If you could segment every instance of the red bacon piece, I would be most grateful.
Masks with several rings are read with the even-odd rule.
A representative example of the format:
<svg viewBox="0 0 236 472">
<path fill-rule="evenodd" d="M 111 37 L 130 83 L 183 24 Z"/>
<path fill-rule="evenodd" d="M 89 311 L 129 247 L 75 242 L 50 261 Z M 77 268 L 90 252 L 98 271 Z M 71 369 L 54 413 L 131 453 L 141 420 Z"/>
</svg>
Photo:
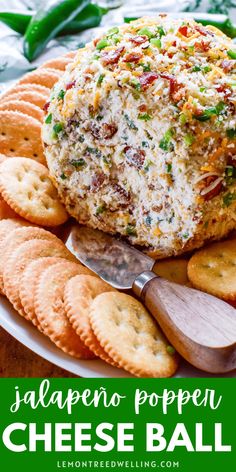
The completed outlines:
<svg viewBox="0 0 236 472">
<path fill-rule="evenodd" d="M 50 105 L 50 102 L 46 102 L 43 107 L 43 110 L 46 114 Z"/>
<path fill-rule="evenodd" d="M 206 52 L 210 49 L 210 45 L 202 40 L 199 42 L 195 42 L 195 46 L 194 44 L 196 50 L 198 50 L 202 52 Z"/>
<path fill-rule="evenodd" d="M 135 36 L 131 38 L 130 37 L 130 41 L 138 45 L 144 43 L 148 40 L 147 36 L 142 35 L 139 35 Z"/>
<path fill-rule="evenodd" d="M 66 86 L 66 90 L 68 90 L 74 87 L 76 83 L 75 80 L 71 82 L 69 82 Z"/>
<path fill-rule="evenodd" d="M 154 72 L 144 72 L 139 78 L 140 83 L 143 88 L 145 88 L 152 84 L 154 81 L 158 79 L 159 76 L 160 75 Z"/>
<path fill-rule="evenodd" d="M 143 56 L 142 54 L 133 52 L 134 53 L 130 52 L 132 53 L 127 54 L 123 60 L 125 61 L 123 62 L 131 62 L 138 63 L 139 61 Z"/>
<path fill-rule="evenodd" d="M 116 50 L 105 52 L 102 56 L 101 60 L 104 66 L 105 65 L 110 65 L 118 63 L 119 60 L 121 55 L 125 48 L 124 49 L 124 46 L 117 48 Z"/>
<path fill-rule="evenodd" d="M 214 36 L 214 34 L 212 32 L 205 29 L 202 26 L 198 25 L 196 27 L 195 25 L 195 30 L 197 31 L 202 35 L 206 37 L 207 35 Z"/>
<path fill-rule="evenodd" d="M 127 146 L 124 148 L 124 152 L 127 159 L 129 165 L 138 168 L 136 169 L 141 169 L 143 166 L 145 159 L 145 153 L 143 150 L 136 148 L 134 148 L 130 146 Z"/>
</svg>

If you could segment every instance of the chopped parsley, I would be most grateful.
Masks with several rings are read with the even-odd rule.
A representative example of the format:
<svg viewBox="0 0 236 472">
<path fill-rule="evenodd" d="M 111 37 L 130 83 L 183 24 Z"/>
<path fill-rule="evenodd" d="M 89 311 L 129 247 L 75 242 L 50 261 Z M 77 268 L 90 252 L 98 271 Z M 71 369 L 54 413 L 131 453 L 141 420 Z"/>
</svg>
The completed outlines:
<svg viewBox="0 0 236 472">
<path fill-rule="evenodd" d="M 73 160 L 71 161 L 71 165 L 72 165 L 76 168 L 80 168 L 84 166 L 85 164 L 86 166 L 86 163 L 84 159 L 82 158 L 77 159 L 79 160 Z"/>
<path fill-rule="evenodd" d="M 136 236 L 137 234 L 136 230 L 134 225 L 128 224 L 126 228 L 126 234 L 130 236 Z"/>
<path fill-rule="evenodd" d="M 145 220 L 146 225 L 149 226 L 151 225 L 152 221 L 152 219 L 150 215 L 148 215 Z"/>
<path fill-rule="evenodd" d="M 63 90 L 61 90 L 58 95 L 57 97 L 58 99 L 62 99 L 63 100 L 65 95 L 65 91 Z"/>
<path fill-rule="evenodd" d="M 201 114 L 202 115 L 194 115 L 194 118 L 202 122 L 209 120 L 212 116 L 218 116 L 224 111 L 226 104 L 223 102 L 219 102 L 216 106 L 207 108 L 205 108 Z"/>
<path fill-rule="evenodd" d="M 162 150 L 166 152 L 174 150 L 173 149 L 173 144 L 171 140 L 173 136 L 173 130 L 171 129 L 169 129 L 164 135 L 159 144 L 159 146 Z"/>
<path fill-rule="evenodd" d="M 236 128 L 234 129 L 235 128 L 231 128 L 226 130 L 227 137 L 229 137 L 231 139 L 236 138 Z"/>
<path fill-rule="evenodd" d="M 63 180 L 67 179 L 67 177 L 63 172 L 60 176 L 61 179 Z"/>
<path fill-rule="evenodd" d="M 134 120 L 131 120 L 127 114 L 124 114 L 124 116 L 127 122 L 129 128 L 134 130 L 138 130 L 138 129 L 133 121 Z"/>
<path fill-rule="evenodd" d="M 170 173 L 172 170 L 172 164 L 168 163 L 167 164 L 166 169 L 167 167 L 167 173 Z"/>
<path fill-rule="evenodd" d="M 161 37 L 166 35 L 166 33 L 162 26 L 158 26 L 157 31 L 158 34 L 160 38 L 161 38 Z"/>
<path fill-rule="evenodd" d="M 232 193 L 230 192 L 228 192 L 228 193 L 224 195 L 223 200 L 223 206 L 225 207 L 229 207 L 236 199 L 236 191 Z"/>
<path fill-rule="evenodd" d="M 50 114 L 46 117 L 45 122 L 47 124 L 51 124 L 52 120 L 52 114 Z"/>
<path fill-rule="evenodd" d="M 99 206 L 98 206 L 96 210 L 96 216 L 98 216 L 103 213 L 106 209 L 106 205 L 104 204 Z"/>
<path fill-rule="evenodd" d="M 144 72 L 148 72 L 152 70 L 151 69 L 150 64 L 139 63 L 140 66 L 142 66 Z"/>
<path fill-rule="evenodd" d="M 88 146 L 87 145 L 86 150 L 87 153 L 96 155 L 97 157 L 101 157 L 102 155 L 101 151 L 97 148 L 93 148 Z"/>
</svg>

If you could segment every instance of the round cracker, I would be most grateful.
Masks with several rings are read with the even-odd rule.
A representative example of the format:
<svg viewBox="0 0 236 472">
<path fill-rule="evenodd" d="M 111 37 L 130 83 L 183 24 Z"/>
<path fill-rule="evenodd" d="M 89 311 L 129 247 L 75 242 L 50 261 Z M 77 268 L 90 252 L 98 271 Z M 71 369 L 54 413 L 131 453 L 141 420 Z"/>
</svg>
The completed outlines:
<svg viewBox="0 0 236 472">
<path fill-rule="evenodd" d="M 17 92 L 13 93 L 9 96 L 0 100 L 0 105 L 7 103 L 10 101 L 16 100 L 19 101 L 23 101 L 34 104 L 35 105 L 41 109 L 43 109 L 46 102 L 47 102 L 48 98 L 48 94 L 38 93 L 34 93 L 36 92 L 25 90 L 27 91 Z"/>
<path fill-rule="evenodd" d="M 67 65 L 71 63 L 73 58 L 62 56 L 59 57 L 54 59 L 51 59 L 43 63 L 39 68 L 39 69 L 43 68 L 43 69 L 47 68 L 48 69 L 54 69 L 62 71 L 65 71 Z"/>
<path fill-rule="evenodd" d="M 50 88 L 51 89 L 61 76 L 61 74 L 59 70 L 42 68 L 44 69 L 37 69 L 34 71 L 27 74 L 20 79 L 18 83 L 19 85 L 24 84 L 35 84 Z"/>
<path fill-rule="evenodd" d="M 155 263 L 153 270 L 156 274 L 165 279 L 178 284 L 185 285 L 189 286 L 190 285 L 187 273 L 188 260 L 184 259 L 173 258 L 173 259 L 160 260 Z"/>
<path fill-rule="evenodd" d="M 93 331 L 89 319 L 89 312 L 91 304 L 96 296 L 102 293 L 116 290 L 100 279 L 96 277 L 88 275 L 77 275 L 69 280 L 66 285 L 64 294 L 65 310 L 70 322 L 77 334 L 95 355 L 99 357 L 103 360 L 112 365 L 117 365 L 114 361 L 104 350 L 100 344 Z"/>
<path fill-rule="evenodd" d="M 8 110 L 11 111 L 17 111 L 25 114 L 34 118 L 39 121 L 40 124 L 42 122 L 44 118 L 44 114 L 42 110 L 37 106 L 31 103 L 25 101 L 19 100 L 14 100 L 12 99 L 0 104 L 0 111 Z"/>
<path fill-rule="evenodd" d="M 36 290 L 38 283 L 39 278 L 43 271 L 55 264 L 62 261 L 62 257 L 44 257 L 31 261 L 24 270 L 20 283 L 19 292 L 20 300 L 25 312 L 27 320 L 31 321 L 40 331 L 41 329 L 38 320 L 35 313 L 35 306 L 34 308 Z"/>
<path fill-rule="evenodd" d="M 0 167 L 0 190 L 5 200 L 15 212 L 25 218 L 30 222 L 44 226 L 57 226 L 62 224 L 68 219 L 68 215 L 63 205 L 59 200 L 56 189 L 53 185 L 49 177 L 49 172 L 46 167 L 30 159 L 25 158 L 15 157 L 2 163 Z"/>
<path fill-rule="evenodd" d="M 29 223 L 23 220 L 19 219 L 19 224 L 15 225 L 15 229 L 13 226 L 15 220 L 4 220 L 0 221 L 0 226 L 3 230 L 3 236 L 1 239 L 1 230 L 0 233 L 0 289 L 3 293 L 4 288 L 3 283 L 3 274 L 4 268 L 7 263 L 8 259 L 16 248 L 21 244 L 27 241 L 34 239 L 41 239 L 52 240 L 56 242 L 59 240 L 55 235 L 50 232 L 40 228 L 29 226 Z M 13 222 L 12 227 L 12 231 L 9 236 L 8 226 L 2 222 Z M 28 226 L 24 227 L 17 228 L 17 226 Z M 8 223 L 10 228 L 10 223 Z"/>
<path fill-rule="evenodd" d="M 4 251 L 3 253 L 2 249 L 4 246 L 5 242 L 9 241 L 10 236 L 11 238 L 11 233 L 16 229 L 22 227 L 26 225 L 26 227 L 29 223 L 22 219 L 18 218 L 16 219 L 4 219 L 0 220 L 0 265 L 3 269 L 4 265 L 3 261 Z M 0 294 L 3 294 L 3 287 L 2 272 L 0 268 L 0 270 Z"/>
<path fill-rule="evenodd" d="M 24 270 L 30 262 L 38 258 L 54 256 L 55 257 L 60 257 L 72 261 L 74 258 L 64 245 L 60 240 L 42 240 L 39 239 L 35 240 L 26 241 L 16 248 L 8 259 L 3 271 L 3 276 L 4 292 L 11 303 L 21 316 L 28 318 L 21 303 L 19 291 L 21 280 Z"/>
<path fill-rule="evenodd" d="M 176 356 L 168 353 L 168 344 L 155 321 L 140 302 L 127 294 L 108 292 L 99 295 L 95 298 L 91 306 L 89 315 L 91 324 L 95 334 L 106 352 L 118 363 L 120 367 L 139 377 L 167 377 L 171 376 L 175 373 L 177 366 Z"/>
<path fill-rule="evenodd" d="M 33 84 L 25 83 L 27 84 L 16 85 L 11 88 L 2 94 L 1 99 L 1 100 L 5 100 L 5 98 L 9 97 L 13 94 L 21 92 L 26 92 L 24 91 L 38 93 L 45 95 L 47 98 L 48 99 L 50 95 L 50 88 L 47 87 L 42 85 L 37 84 Z"/>
<path fill-rule="evenodd" d="M 41 125 L 38 120 L 20 112 L 14 111 L 0 111 L 0 148 L 3 153 L 11 157 L 22 155 L 22 156 L 29 157 L 41 163 L 45 163 L 45 158 L 41 138 Z"/>
<path fill-rule="evenodd" d="M 194 287 L 215 296 L 227 301 L 236 301 L 236 239 L 225 241 L 212 244 L 205 248 L 196 252 L 189 261 L 188 266 L 188 276 Z"/>
<path fill-rule="evenodd" d="M 44 334 L 46 334 L 57 347 L 74 357 L 80 358 L 91 359 L 94 355 L 84 344 L 73 328 L 66 315 L 64 307 L 64 291 L 65 285 L 70 278 L 80 274 L 91 274 L 91 272 L 80 264 L 64 261 L 53 266 L 47 269 L 41 274 L 35 296 L 35 312 Z"/>
</svg>

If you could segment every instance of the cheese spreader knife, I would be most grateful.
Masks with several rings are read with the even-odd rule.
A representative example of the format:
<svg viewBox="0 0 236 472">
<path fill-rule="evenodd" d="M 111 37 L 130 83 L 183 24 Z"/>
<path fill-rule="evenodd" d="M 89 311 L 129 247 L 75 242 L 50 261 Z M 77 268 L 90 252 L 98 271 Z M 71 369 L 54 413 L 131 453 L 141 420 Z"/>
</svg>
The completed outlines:
<svg viewBox="0 0 236 472">
<path fill-rule="evenodd" d="M 211 373 L 223 373 L 236 368 L 236 310 L 224 301 L 205 293 L 191 288 L 173 283 L 161 278 L 152 271 L 155 261 L 140 251 L 121 240 L 100 231 L 91 229 L 77 224 L 72 224 L 66 243 L 67 248 L 86 266 L 96 273 L 105 281 L 117 289 L 124 290 L 132 289 L 134 293 L 143 303 L 157 321 L 170 342 L 181 355 L 195 367 Z"/>
</svg>

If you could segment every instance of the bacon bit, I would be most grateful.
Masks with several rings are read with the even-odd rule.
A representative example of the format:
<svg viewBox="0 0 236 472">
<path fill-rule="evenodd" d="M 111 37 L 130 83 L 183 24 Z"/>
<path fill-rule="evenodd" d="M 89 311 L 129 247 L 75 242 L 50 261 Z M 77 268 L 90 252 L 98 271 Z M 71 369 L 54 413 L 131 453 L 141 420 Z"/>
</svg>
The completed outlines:
<svg viewBox="0 0 236 472">
<path fill-rule="evenodd" d="M 99 128 L 99 126 L 95 124 L 91 124 L 90 127 L 91 134 L 95 137 L 94 138 L 101 140 L 102 139 L 111 139 L 117 131 L 118 129 L 117 125 L 114 123 L 103 123 Z"/>
<path fill-rule="evenodd" d="M 176 102 L 180 100 L 182 96 L 182 94 L 181 93 L 181 97 L 179 92 L 183 85 L 178 83 L 176 79 L 173 75 L 163 73 L 159 75 L 161 76 L 160 77 L 164 79 L 169 80 L 169 84 L 170 88 L 169 91 L 170 97 L 173 101 L 177 101 Z"/>
<path fill-rule="evenodd" d="M 177 43 L 176 41 L 173 41 L 172 44 L 173 47 L 176 47 Z"/>
<path fill-rule="evenodd" d="M 130 193 L 128 192 L 122 187 L 117 183 L 114 181 L 110 184 L 114 191 L 115 197 L 117 201 L 115 202 L 113 199 L 112 206 L 114 207 L 110 208 L 110 211 L 115 211 L 117 210 L 117 206 L 118 204 L 118 208 L 124 209 L 125 208 L 128 206 L 129 206 L 131 198 Z"/>
<path fill-rule="evenodd" d="M 122 47 L 118 48 L 115 50 L 107 52 L 103 54 L 101 60 L 104 66 L 105 65 L 109 65 L 118 63 L 119 60 L 121 55 L 125 48 L 123 45 Z"/>
<path fill-rule="evenodd" d="M 212 36 L 213 37 L 214 37 L 214 33 L 211 32 L 211 31 L 204 29 L 201 25 L 197 25 L 196 27 L 195 25 L 195 30 L 199 32 L 202 35 L 206 37 L 208 35 Z"/>
<path fill-rule="evenodd" d="M 210 48 L 210 47 L 209 43 L 207 43 L 202 40 L 199 42 L 195 42 L 195 49 L 196 49 L 203 52 L 207 52 Z"/>
<path fill-rule="evenodd" d="M 143 167 L 145 159 L 145 152 L 142 150 L 137 148 L 133 148 L 129 146 L 127 146 L 124 148 L 124 152 L 127 159 L 129 165 L 135 167 L 135 168 L 140 169 Z"/>
<path fill-rule="evenodd" d="M 180 28 L 179 26 L 178 32 L 183 35 L 183 36 L 188 37 L 188 27 L 186 26 L 181 26 Z"/>
<path fill-rule="evenodd" d="M 143 56 L 142 54 L 138 53 L 134 53 L 136 52 L 127 54 L 123 60 L 125 62 L 131 62 L 138 63 L 139 61 Z"/>
<path fill-rule="evenodd" d="M 218 195 L 221 191 L 223 185 L 221 180 L 215 187 L 204 195 L 204 199 L 207 201 L 211 200 L 213 198 Z M 205 188 L 209 187 L 210 185 L 211 184 L 220 178 L 216 176 L 210 176 L 212 177 L 207 177 L 205 180 Z"/>
<path fill-rule="evenodd" d="M 106 175 L 100 171 L 93 176 L 91 184 L 91 191 L 94 192 L 98 190 L 103 184 L 106 178 Z"/>
<path fill-rule="evenodd" d="M 147 110 L 147 106 L 144 104 L 143 104 L 138 107 L 138 108 L 140 112 L 146 112 Z"/>
<path fill-rule="evenodd" d="M 236 167 L 236 155 L 229 155 L 227 161 L 227 165 L 229 165 L 235 167 Z"/>
<path fill-rule="evenodd" d="M 130 37 L 130 41 L 136 44 L 141 44 L 147 41 L 148 40 L 147 36 L 141 35 L 137 36 L 139 35 L 135 36 L 131 38 Z"/>
<path fill-rule="evenodd" d="M 223 60 L 221 64 L 221 66 L 225 72 L 230 72 L 234 67 L 234 60 Z"/>
<path fill-rule="evenodd" d="M 144 72 L 139 78 L 140 83 L 143 88 L 145 88 L 152 84 L 154 81 L 158 79 L 159 76 L 160 75 L 154 72 Z"/>
<path fill-rule="evenodd" d="M 226 84 L 221 84 L 220 86 L 216 87 L 216 89 L 219 93 L 223 93 L 225 97 L 229 97 L 232 93 L 232 90 L 228 89 Z"/>
<path fill-rule="evenodd" d="M 48 109 L 50 105 L 50 102 L 46 102 L 43 107 L 43 110 L 46 114 L 48 111 Z"/>
<path fill-rule="evenodd" d="M 75 79 L 73 82 L 69 82 L 66 86 L 66 90 L 68 90 L 74 87 L 76 83 Z"/>
</svg>

